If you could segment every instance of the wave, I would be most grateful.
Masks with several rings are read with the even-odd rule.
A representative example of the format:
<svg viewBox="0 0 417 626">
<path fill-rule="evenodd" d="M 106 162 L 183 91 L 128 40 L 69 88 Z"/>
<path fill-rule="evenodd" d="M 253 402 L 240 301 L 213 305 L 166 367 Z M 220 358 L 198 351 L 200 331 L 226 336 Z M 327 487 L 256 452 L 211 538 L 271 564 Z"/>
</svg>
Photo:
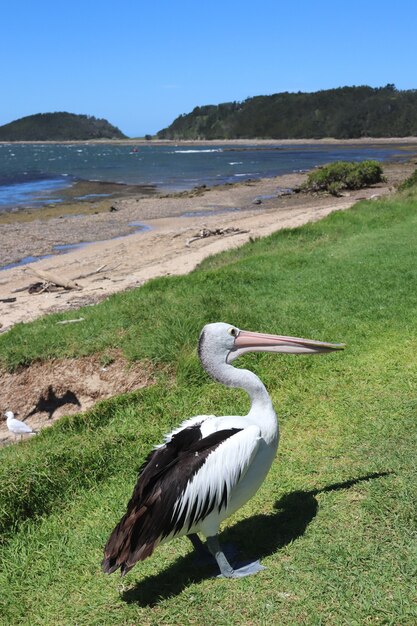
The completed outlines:
<svg viewBox="0 0 417 626">
<path fill-rule="evenodd" d="M 176 150 L 172 152 L 175 153 L 186 154 L 193 153 L 208 153 L 219 152 L 223 152 L 223 149 L 219 148 L 217 149 L 196 149 L 180 150 Z"/>
</svg>

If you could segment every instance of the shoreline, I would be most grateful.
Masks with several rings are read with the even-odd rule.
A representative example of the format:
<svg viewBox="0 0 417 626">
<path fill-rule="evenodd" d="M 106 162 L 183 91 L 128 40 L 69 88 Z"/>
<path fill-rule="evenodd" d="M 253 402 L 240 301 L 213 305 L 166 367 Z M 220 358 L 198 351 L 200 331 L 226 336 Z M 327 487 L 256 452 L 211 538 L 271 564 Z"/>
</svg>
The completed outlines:
<svg viewBox="0 0 417 626">
<path fill-rule="evenodd" d="M 71 186 L 59 191 L 62 200 L 51 201 L 41 206 L 24 206 L 9 210 L 0 211 L 0 225 L 18 222 L 24 222 L 50 219 L 54 217 L 64 217 L 70 215 L 84 215 L 109 210 L 112 205 L 120 199 L 126 197 L 153 197 L 161 194 L 154 185 L 146 184 L 138 184 L 118 183 L 102 181 L 77 180 Z"/>
<path fill-rule="evenodd" d="M 114 146 L 118 155 L 123 143 L 130 153 L 143 151 L 133 146 L 152 148 L 152 143 L 155 148 L 151 155 L 164 146 L 175 152 L 195 152 L 199 150 L 180 148 L 211 147 L 208 151 L 231 152 L 268 153 L 278 152 L 276 167 L 272 169 L 261 165 L 252 169 L 251 160 L 242 159 L 228 165 L 243 165 L 237 172 L 234 168 L 223 175 L 216 172 L 198 177 L 173 179 L 169 184 L 164 184 L 158 171 L 145 169 L 140 182 L 131 182 L 131 161 L 125 162 L 129 173 L 127 177 L 111 175 L 108 180 L 97 180 L 96 169 L 74 174 L 57 174 L 58 178 L 50 188 L 38 188 L 39 181 L 35 178 L 28 181 L 16 173 L 16 183 L 10 183 L 10 194 L 6 185 L 0 209 L 0 225 L 21 221 L 33 221 L 39 219 L 98 212 L 109 210 L 113 203 L 124 197 L 145 195 L 163 197 L 172 195 L 193 193 L 201 188 L 229 186 L 243 182 L 295 172 L 306 172 L 327 162 L 323 156 L 329 152 L 328 161 L 340 159 L 356 159 L 358 152 L 362 155 L 364 149 L 377 156 L 368 156 L 384 163 L 404 161 L 417 154 L 417 137 L 402 138 L 365 138 L 353 140 L 316 139 L 288 140 L 215 140 L 205 141 L 183 140 L 179 142 L 168 140 L 111 140 L 28 142 L 12 142 L 21 146 L 28 145 L 28 150 L 38 150 L 29 146 L 45 145 L 69 147 L 85 146 L 76 153 L 91 150 L 101 153 L 107 151 L 97 146 Z M 285 161 L 286 148 L 292 153 L 306 151 L 307 159 L 303 156 L 301 170 L 294 170 L 292 160 Z M 308 155 L 315 155 L 317 150 L 321 156 L 311 159 Z M 68 168 L 61 171 L 71 172 L 72 163 L 68 163 Z M 260 164 L 269 161 L 260 156 Z M 353 156 L 347 154 L 351 151 L 355 152 Z M 284 154 L 284 164 L 280 156 Z"/>
<path fill-rule="evenodd" d="M 288 188 L 298 186 L 306 175 L 296 174 L 289 174 L 271 178 L 242 181 L 209 187 L 203 186 L 186 191 L 147 195 L 140 193 L 127 193 L 116 198 L 105 199 L 90 203 L 77 202 L 18 212 L 6 215 L 9 219 L 0 220 L 0 280 L 6 271 L 1 266 L 16 262 L 27 256 L 57 255 L 53 246 L 88 244 L 112 240 L 132 235 L 138 230 L 138 226 L 148 226 L 150 230 L 158 230 L 161 220 L 172 219 L 177 220 L 179 230 L 186 223 L 195 221 L 196 226 L 206 217 L 254 208 L 253 203 L 258 196 L 275 195 L 279 187 Z"/>
<path fill-rule="evenodd" d="M 338 197 L 302 193 L 280 194 L 279 190 L 298 187 L 307 175 L 299 173 L 196 190 L 163 196 L 135 196 L 120 198 L 114 211 L 105 210 L 88 214 L 69 215 L 4 224 L 0 230 L 0 257 L 4 264 L 25 256 L 36 256 L 50 253 L 54 245 L 67 245 L 92 242 L 62 254 L 57 254 L 27 265 L 0 271 L 0 298 L 9 302 L 0 302 L 0 332 L 5 332 L 18 322 L 27 322 L 47 313 L 72 310 L 84 305 L 97 303 L 114 293 L 139 286 L 148 280 L 156 277 L 190 272 L 206 257 L 227 249 L 239 247 L 251 239 L 268 235 L 282 228 L 289 228 L 320 219 L 335 210 L 345 210 L 361 199 L 371 199 L 393 193 L 396 184 L 415 171 L 415 162 L 387 164 L 383 168 L 389 182 Z M 38 281 L 33 269 L 49 272 L 69 280 L 76 280 L 83 288 L 32 294 L 28 292 L 29 285 Z M 148 228 L 132 235 L 132 230 L 138 228 L 138 222 Z M 199 237 L 203 229 L 212 230 L 211 236 Z"/>
<path fill-rule="evenodd" d="M 332 137 L 316 139 L 309 138 L 305 139 L 267 139 L 263 138 L 255 139 L 214 139 L 198 140 L 192 139 L 188 140 L 184 139 L 155 139 L 147 140 L 143 138 L 109 139 L 65 140 L 0 141 L 0 145 L 39 144 L 61 144 L 65 145 L 72 144 L 76 145 L 81 144 L 114 144 L 129 145 L 133 144 L 142 145 L 203 145 L 207 144 L 230 145 L 309 145 L 339 144 L 344 145 L 355 144 L 353 145 L 372 144 L 396 144 L 400 143 L 409 144 L 417 144 L 417 136 L 408 136 L 406 137 L 366 137 L 346 139 L 337 139 Z"/>
</svg>

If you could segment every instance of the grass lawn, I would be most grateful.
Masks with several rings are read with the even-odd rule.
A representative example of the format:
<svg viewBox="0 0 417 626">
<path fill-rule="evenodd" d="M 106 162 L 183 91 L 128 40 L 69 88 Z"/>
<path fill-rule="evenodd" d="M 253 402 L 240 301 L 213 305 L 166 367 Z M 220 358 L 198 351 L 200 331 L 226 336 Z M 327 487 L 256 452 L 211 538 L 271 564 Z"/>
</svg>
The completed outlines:
<svg viewBox="0 0 417 626">
<path fill-rule="evenodd" d="M 105 361 L 117 347 L 129 358 L 154 363 L 156 385 L 99 404 L 87 414 L 65 418 L 30 441 L 0 450 L 0 623 L 36 625 L 217 625 L 300 624 L 312 625 L 417 624 L 417 452 L 417 194 L 414 188 L 388 199 L 361 203 L 348 211 L 336 213 L 315 224 L 285 231 L 207 260 L 189 276 L 160 279 L 82 310 L 83 324 L 55 325 L 56 320 L 73 317 L 73 313 L 54 315 L 14 328 L 0 338 L 0 363 L 9 370 L 37 359 L 100 353 Z M 319 356 L 247 355 L 235 363 L 255 370 L 269 389 L 280 418 L 281 441 L 277 459 L 257 496 L 226 522 L 220 541 L 233 541 L 241 550 L 241 557 L 259 557 L 268 569 L 253 577 L 237 580 L 212 579 L 213 570 L 196 568 L 188 539 L 182 538 L 164 545 L 123 579 L 101 574 L 102 549 L 108 535 L 125 508 L 143 457 L 166 430 L 193 414 L 240 414 L 249 408 L 244 392 L 227 389 L 211 381 L 200 367 L 195 351 L 199 330 L 208 321 L 226 321 L 246 329 L 348 343 L 345 352 Z"/>
</svg>

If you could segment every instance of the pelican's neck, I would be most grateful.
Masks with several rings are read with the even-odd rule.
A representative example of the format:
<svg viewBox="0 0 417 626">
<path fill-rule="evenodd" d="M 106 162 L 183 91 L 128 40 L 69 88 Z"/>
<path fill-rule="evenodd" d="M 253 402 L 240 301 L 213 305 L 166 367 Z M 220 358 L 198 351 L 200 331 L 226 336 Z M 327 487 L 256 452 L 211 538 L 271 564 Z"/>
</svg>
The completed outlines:
<svg viewBox="0 0 417 626">
<path fill-rule="evenodd" d="M 261 412 L 263 414 L 272 412 L 275 419 L 275 413 L 273 408 L 271 399 L 264 385 L 258 376 L 249 370 L 243 369 L 239 369 L 225 362 L 221 363 L 214 363 L 210 359 L 206 359 L 203 355 L 201 359 L 204 368 L 212 378 L 228 387 L 235 387 L 243 389 L 249 395 L 251 402 L 250 414 Z"/>
</svg>

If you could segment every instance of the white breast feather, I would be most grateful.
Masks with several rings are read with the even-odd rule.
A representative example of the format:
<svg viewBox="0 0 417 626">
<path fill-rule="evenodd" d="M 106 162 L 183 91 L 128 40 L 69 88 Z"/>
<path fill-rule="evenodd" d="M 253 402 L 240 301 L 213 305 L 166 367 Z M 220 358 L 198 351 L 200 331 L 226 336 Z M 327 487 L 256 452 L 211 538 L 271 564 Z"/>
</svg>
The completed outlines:
<svg viewBox="0 0 417 626">
<path fill-rule="evenodd" d="M 252 425 L 227 439 L 216 448 L 207 458 L 205 462 L 194 477 L 188 483 L 183 493 L 177 500 L 173 508 L 172 519 L 179 519 L 186 509 L 185 526 L 188 522 L 188 518 L 196 500 L 198 501 L 194 519 L 198 519 L 208 495 L 211 502 L 214 497 L 215 507 L 219 506 L 222 499 L 224 485 L 226 485 L 228 504 L 232 490 L 248 470 L 259 446 L 260 438 L 260 430 L 258 426 Z"/>
</svg>

